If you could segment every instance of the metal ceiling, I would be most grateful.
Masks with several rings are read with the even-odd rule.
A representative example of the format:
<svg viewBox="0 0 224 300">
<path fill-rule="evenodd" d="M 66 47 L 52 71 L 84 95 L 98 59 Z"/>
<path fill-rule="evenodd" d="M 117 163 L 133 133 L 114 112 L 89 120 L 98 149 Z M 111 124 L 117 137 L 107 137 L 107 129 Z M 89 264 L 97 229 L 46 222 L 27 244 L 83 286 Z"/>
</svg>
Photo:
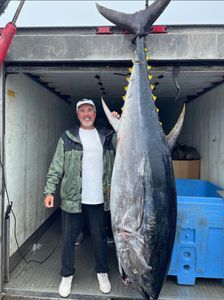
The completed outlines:
<svg viewBox="0 0 224 300">
<path fill-rule="evenodd" d="M 125 93 L 124 87 L 128 84 L 126 77 L 129 72 L 128 68 L 106 68 L 87 68 L 63 70 L 54 71 L 50 70 L 32 72 L 32 74 L 49 88 L 63 97 L 66 95 L 73 103 L 83 98 L 91 98 L 97 100 L 103 95 L 110 103 L 116 107 L 122 103 L 122 97 Z M 180 66 L 177 80 L 180 87 L 180 93 L 179 98 L 181 101 L 185 101 L 195 97 L 224 81 L 224 66 Z M 173 66 L 152 67 L 152 82 L 155 86 L 154 94 L 158 97 L 158 102 L 160 102 L 160 106 L 166 105 L 168 101 L 174 100 L 177 94 L 177 89 L 173 79 Z"/>
</svg>

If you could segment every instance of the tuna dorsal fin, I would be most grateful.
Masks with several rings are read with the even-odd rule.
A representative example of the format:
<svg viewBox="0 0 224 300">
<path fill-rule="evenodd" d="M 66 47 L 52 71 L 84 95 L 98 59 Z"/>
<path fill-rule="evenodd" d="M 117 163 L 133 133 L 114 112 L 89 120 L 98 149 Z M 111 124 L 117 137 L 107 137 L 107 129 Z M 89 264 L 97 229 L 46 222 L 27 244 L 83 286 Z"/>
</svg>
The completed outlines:
<svg viewBox="0 0 224 300">
<path fill-rule="evenodd" d="M 113 128 L 116 133 L 118 132 L 120 124 L 120 120 L 119 120 L 115 118 L 111 115 L 111 112 L 105 102 L 103 98 L 104 97 L 101 97 L 102 105 L 105 113 L 109 122 Z"/>
<path fill-rule="evenodd" d="M 122 13 L 102 6 L 96 3 L 97 8 L 100 13 L 107 19 L 116 25 L 122 28 L 122 29 L 126 29 L 138 36 L 143 36 L 148 34 L 151 27 L 155 20 L 160 16 L 171 0 L 155 0 L 152 4 L 145 9 L 131 14 Z"/>
<path fill-rule="evenodd" d="M 167 140 L 168 146 L 170 150 L 171 151 L 174 146 L 179 135 L 184 121 L 186 107 L 185 109 L 185 103 L 182 110 L 182 111 L 179 117 L 177 122 L 169 134 L 166 136 Z"/>
</svg>

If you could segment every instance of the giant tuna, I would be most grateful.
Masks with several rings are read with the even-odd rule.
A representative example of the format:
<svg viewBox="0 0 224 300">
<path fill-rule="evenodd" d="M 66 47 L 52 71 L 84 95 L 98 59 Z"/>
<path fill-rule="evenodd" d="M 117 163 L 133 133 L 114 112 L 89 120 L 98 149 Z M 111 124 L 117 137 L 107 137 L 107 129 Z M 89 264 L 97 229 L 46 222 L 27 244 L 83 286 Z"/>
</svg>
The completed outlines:
<svg viewBox="0 0 224 300">
<path fill-rule="evenodd" d="M 169 147 L 158 117 L 151 91 L 148 77 L 147 62 L 145 54 L 144 36 L 148 33 L 151 26 L 171 0 L 158 0 L 144 10 L 131 15 L 117 12 L 98 5 L 97 7 L 101 14 L 114 23 L 130 31 L 135 34 L 136 53 L 123 111 L 119 126 L 115 128 L 117 132 L 117 147 L 111 185 L 111 200 L 110 204 L 112 224 L 120 273 L 122 277 L 128 279 L 137 290 L 142 294 L 145 299 L 157 299 L 167 274 L 175 236 L 177 207 L 175 181 Z M 179 132 L 182 123 L 182 119 L 177 127 Z M 168 139 L 173 142 L 173 136 Z M 107 107 L 103 104 L 107 113 Z M 109 121 L 113 122 L 109 116 Z"/>
</svg>

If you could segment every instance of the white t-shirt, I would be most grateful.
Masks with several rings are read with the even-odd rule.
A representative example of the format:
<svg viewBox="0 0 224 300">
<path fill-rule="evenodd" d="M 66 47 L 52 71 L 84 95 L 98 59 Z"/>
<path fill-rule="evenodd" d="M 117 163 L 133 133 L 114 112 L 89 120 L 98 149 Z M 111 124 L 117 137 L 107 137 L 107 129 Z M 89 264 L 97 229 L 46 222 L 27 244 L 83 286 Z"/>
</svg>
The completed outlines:
<svg viewBox="0 0 224 300">
<path fill-rule="evenodd" d="M 103 175 L 103 148 L 98 133 L 96 129 L 87 129 L 79 128 L 79 133 L 80 137 L 83 147 L 82 172 L 82 204 L 100 204 L 104 202 L 103 193 L 102 179 Z"/>
</svg>

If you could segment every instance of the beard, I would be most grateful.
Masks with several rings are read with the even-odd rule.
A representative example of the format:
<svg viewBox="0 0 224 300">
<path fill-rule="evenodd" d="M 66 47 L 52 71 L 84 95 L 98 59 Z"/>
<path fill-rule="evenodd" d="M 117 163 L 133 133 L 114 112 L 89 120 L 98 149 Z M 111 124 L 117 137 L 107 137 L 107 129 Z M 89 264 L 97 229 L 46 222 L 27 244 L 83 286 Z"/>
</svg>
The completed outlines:
<svg viewBox="0 0 224 300">
<path fill-rule="evenodd" d="M 81 125 L 84 127 L 88 128 L 89 127 L 93 127 L 94 123 L 94 120 L 90 119 L 91 120 L 82 120 Z"/>
</svg>

